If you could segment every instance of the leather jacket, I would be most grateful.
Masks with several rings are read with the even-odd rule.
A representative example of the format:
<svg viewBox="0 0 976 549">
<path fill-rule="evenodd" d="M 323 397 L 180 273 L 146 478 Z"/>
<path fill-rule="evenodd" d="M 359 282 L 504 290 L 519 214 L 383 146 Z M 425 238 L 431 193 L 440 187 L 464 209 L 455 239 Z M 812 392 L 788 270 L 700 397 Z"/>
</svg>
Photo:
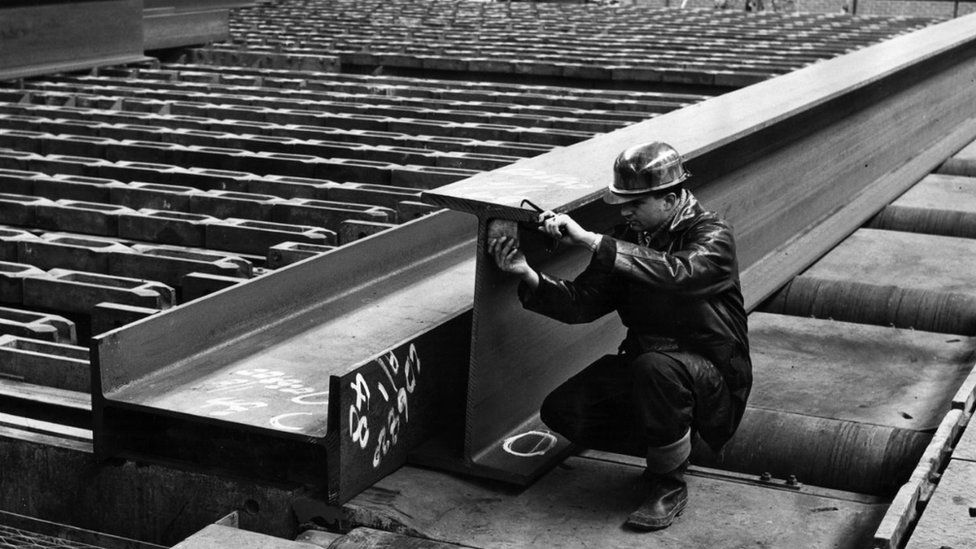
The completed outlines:
<svg viewBox="0 0 976 549">
<path fill-rule="evenodd" d="M 740 421 L 752 383 L 746 316 L 743 305 L 733 233 L 728 224 L 714 213 L 703 210 L 691 192 L 683 191 L 676 214 L 653 234 L 639 233 L 620 225 L 611 236 L 604 236 L 586 269 L 571 282 L 540 273 L 540 286 L 534 292 L 523 284 L 518 292 L 525 308 L 567 323 L 586 323 L 616 310 L 628 333 L 620 347 L 621 355 L 634 355 L 650 351 L 684 350 L 700 354 L 713 363 L 722 374 L 732 397 L 732 410 L 715 410 L 729 420 L 716 422 L 713 418 L 705 423 L 726 425 L 700 434 L 716 451 L 730 438 Z"/>
</svg>

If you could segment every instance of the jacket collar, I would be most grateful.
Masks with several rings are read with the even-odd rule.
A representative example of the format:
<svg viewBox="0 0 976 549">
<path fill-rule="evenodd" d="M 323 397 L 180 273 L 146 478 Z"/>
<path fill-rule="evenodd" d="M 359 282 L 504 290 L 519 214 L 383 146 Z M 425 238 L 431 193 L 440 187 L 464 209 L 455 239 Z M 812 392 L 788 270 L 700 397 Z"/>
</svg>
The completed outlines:
<svg viewBox="0 0 976 549">
<path fill-rule="evenodd" d="M 639 234 L 639 241 L 646 246 L 653 246 L 662 244 L 670 239 L 672 233 L 682 232 L 697 218 L 704 213 L 696 197 L 688 189 L 683 189 L 680 196 L 675 211 L 669 219 L 654 231 L 645 231 Z"/>
</svg>

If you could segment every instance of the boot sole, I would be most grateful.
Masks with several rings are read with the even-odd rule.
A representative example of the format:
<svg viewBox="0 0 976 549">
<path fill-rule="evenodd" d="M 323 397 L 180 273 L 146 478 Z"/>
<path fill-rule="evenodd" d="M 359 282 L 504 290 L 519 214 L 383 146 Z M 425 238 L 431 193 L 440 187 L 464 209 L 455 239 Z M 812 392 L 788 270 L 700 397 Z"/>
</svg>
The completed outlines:
<svg viewBox="0 0 976 549">
<path fill-rule="evenodd" d="M 673 522 L 675 518 L 683 512 L 687 505 L 687 498 L 678 503 L 675 507 L 672 513 L 660 521 L 637 519 L 632 514 L 624 524 L 633 529 L 641 531 L 651 531 L 660 530 L 669 527 Z"/>
</svg>

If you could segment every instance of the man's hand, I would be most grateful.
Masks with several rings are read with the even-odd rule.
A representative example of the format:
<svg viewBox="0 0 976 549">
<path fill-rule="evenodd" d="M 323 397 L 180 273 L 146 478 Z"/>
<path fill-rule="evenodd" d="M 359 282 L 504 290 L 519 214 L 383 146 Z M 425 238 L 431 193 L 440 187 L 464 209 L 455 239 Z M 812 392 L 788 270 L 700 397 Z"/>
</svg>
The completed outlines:
<svg viewBox="0 0 976 549">
<path fill-rule="evenodd" d="M 528 263 L 524 255 L 517 247 L 516 239 L 511 237 L 489 238 L 488 245 L 488 251 L 494 258 L 497 265 L 502 271 L 518 275 L 521 279 L 533 289 L 539 286 L 539 278 L 536 272 Z"/>
<path fill-rule="evenodd" d="M 584 229 L 574 220 L 569 216 L 565 214 L 557 214 L 551 211 L 546 211 L 540 214 L 539 220 L 542 224 L 542 230 L 552 237 L 570 245 L 584 246 L 592 251 L 596 250 L 603 236 Z"/>
</svg>

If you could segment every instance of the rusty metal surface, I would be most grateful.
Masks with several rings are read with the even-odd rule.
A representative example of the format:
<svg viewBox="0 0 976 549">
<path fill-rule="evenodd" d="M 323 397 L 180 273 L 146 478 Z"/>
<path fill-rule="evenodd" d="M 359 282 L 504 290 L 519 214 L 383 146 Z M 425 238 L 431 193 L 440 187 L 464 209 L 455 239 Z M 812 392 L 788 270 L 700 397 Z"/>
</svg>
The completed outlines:
<svg viewBox="0 0 976 549">
<path fill-rule="evenodd" d="M 973 523 L 976 512 L 976 463 L 952 459 L 944 472 L 927 507 L 922 514 L 916 527 L 906 545 L 906 549 L 936 548 L 969 549 L 976 547 L 976 527 Z"/>
</svg>

